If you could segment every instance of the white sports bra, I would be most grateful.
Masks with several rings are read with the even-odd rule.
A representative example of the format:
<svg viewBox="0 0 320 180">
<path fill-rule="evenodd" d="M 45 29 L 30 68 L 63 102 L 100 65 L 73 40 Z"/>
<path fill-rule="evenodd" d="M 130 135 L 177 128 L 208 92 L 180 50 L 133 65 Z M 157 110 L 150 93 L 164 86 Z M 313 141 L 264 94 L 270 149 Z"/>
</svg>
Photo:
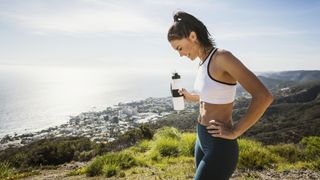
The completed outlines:
<svg viewBox="0 0 320 180">
<path fill-rule="evenodd" d="M 213 48 L 206 59 L 202 62 L 202 65 L 200 62 L 194 85 L 194 90 L 196 94 L 200 96 L 200 101 L 206 102 L 212 104 L 227 104 L 233 102 L 235 98 L 236 88 L 236 84 L 232 84 L 219 81 L 213 78 L 209 73 L 209 65 L 213 55 L 214 55 L 217 50 L 217 48 Z"/>
</svg>

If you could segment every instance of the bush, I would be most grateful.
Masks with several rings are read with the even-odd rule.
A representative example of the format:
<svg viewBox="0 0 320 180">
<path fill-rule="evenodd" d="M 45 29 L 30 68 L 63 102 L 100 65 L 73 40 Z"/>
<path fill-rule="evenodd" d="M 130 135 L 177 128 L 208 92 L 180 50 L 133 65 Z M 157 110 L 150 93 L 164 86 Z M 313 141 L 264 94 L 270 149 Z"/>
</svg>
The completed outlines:
<svg viewBox="0 0 320 180">
<path fill-rule="evenodd" d="M 159 161 L 161 157 L 160 153 L 158 152 L 160 151 L 153 150 L 149 152 L 149 156 L 151 160 L 155 161 Z"/>
<path fill-rule="evenodd" d="M 149 150 L 150 150 L 151 147 L 150 142 L 149 140 L 144 140 L 142 141 L 136 146 L 139 152 L 145 152 Z"/>
<path fill-rule="evenodd" d="M 14 174 L 14 170 L 11 168 L 10 167 L 9 163 L 7 162 L 1 162 L 0 165 L 0 179 L 8 177 L 13 175 Z"/>
<path fill-rule="evenodd" d="M 146 125 L 142 125 L 138 128 L 129 130 L 123 134 L 122 134 L 114 141 L 110 142 L 106 144 L 100 144 L 98 150 L 99 148 L 98 154 L 101 155 L 107 152 L 114 151 L 120 151 L 131 146 L 136 144 L 139 141 L 145 139 L 152 139 L 153 135 L 153 131 Z"/>
<path fill-rule="evenodd" d="M 106 177 L 110 177 L 115 175 L 118 174 L 119 170 L 120 170 L 119 166 L 118 166 L 114 164 L 105 164 L 103 167 L 102 171 L 103 173 Z"/>
<path fill-rule="evenodd" d="M 154 150 L 158 151 L 159 152 L 161 156 L 177 156 L 179 153 L 179 143 L 176 139 L 164 137 L 157 139 L 155 143 Z"/>
<path fill-rule="evenodd" d="M 87 170 L 87 167 L 83 167 L 70 171 L 71 172 L 67 173 L 67 176 L 74 176 L 79 175 L 86 174 Z"/>
<path fill-rule="evenodd" d="M 138 165 L 138 162 L 135 157 L 131 153 L 127 152 L 122 152 L 118 153 L 113 153 L 109 154 L 104 158 L 107 158 L 107 163 L 110 164 L 115 164 L 120 165 L 118 166 L 122 168 L 120 169 L 125 169 L 130 168 L 136 165 Z"/>
<path fill-rule="evenodd" d="M 276 155 L 271 153 L 267 148 L 263 147 L 261 143 L 251 140 L 243 139 L 239 139 L 239 147 L 240 151 L 239 156 L 238 168 L 260 169 L 264 169 L 270 167 L 274 164 L 281 161 L 280 157 Z"/>
<path fill-rule="evenodd" d="M 11 157 L 10 162 L 11 165 L 15 167 L 19 167 L 29 158 L 27 154 L 23 152 L 19 152 L 17 153 Z"/>
<path fill-rule="evenodd" d="M 196 135 L 193 133 L 183 133 L 181 137 L 180 146 L 181 154 L 185 156 L 194 156 L 195 146 L 196 139 Z"/>
<path fill-rule="evenodd" d="M 62 164 L 66 162 L 70 162 L 74 157 L 75 152 L 78 151 L 82 151 L 91 149 L 91 143 L 89 139 L 73 138 L 68 138 L 62 139 L 56 138 L 58 139 L 45 140 L 41 143 L 31 148 L 30 152 L 28 152 L 28 156 L 33 158 L 31 158 L 27 160 L 27 164 L 34 166 L 43 165 L 55 165 Z"/>
<path fill-rule="evenodd" d="M 72 160 L 77 160 L 78 156 L 84 151 L 94 150 L 96 144 L 92 142 L 87 138 L 79 137 L 61 137 L 59 138 L 43 139 L 32 143 L 28 145 L 18 148 L 10 149 L 10 148 L 0 152 L 0 162 L 7 161 L 13 166 L 17 168 L 27 168 L 31 166 L 48 165 L 55 165 L 62 164 L 66 162 L 70 162 Z M 85 157 L 88 159 L 90 157 Z"/>
<path fill-rule="evenodd" d="M 104 158 L 102 157 L 97 157 L 87 168 L 86 170 L 87 176 L 97 176 L 102 174 L 102 168 L 104 164 Z"/>
<path fill-rule="evenodd" d="M 88 166 L 87 171 L 87 175 L 90 176 L 95 176 L 99 175 L 104 174 L 109 177 L 109 175 L 116 173 L 121 169 L 125 169 L 138 165 L 138 162 L 134 156 L 129 152 L 122 151 L 124 152 L 114 153 L 108 153 L 103 156 L 97 158 L 92 164 Z"/>
<path fill-rule="evenodd" d="M 150 129 L 150 127 L 144 124 L 143 124 L 139 126 L 139 130 L 140 129 L 142 133 L 144 138 L 148 139 L 152 139 L 154 134 L 153 130 Z"/>
<path fill-rule="evenodd" d="M 305 160 L 310 161 L 314 161 L 320 159 L 320 137 L 315 136 L 311 136 L 309 137 L 304 137 L 300 142 L 300 144 L 304 147 L 303 154 L 305 158 Z"/>
<path fill-rule="evenodd" d="M 320 171 L 320 159 L 318 159 L 312 162 L 312 169 L 319 171 Z"/>
<path fill-rule="evenodd" d="M 181 138 L 181 133 L 176 128 L 170 127 L 164 127 L 160 129 L 159 129 L 154 136 L 154 137 L 156 140 L 160 138 L 171 138 L 176 140 L 180 140 Z"/>
<path fill-rule="evenodd" d="M 281 157 L 286 159 L 287 161 L 291 163 L 301 160 L 302 152 L 296 145 L 292 144 L 281 144 L 277 145 L 271 145 L 267 147 L 270 151 L 270 152 L 275 154 Z"/>
<path fill-rule="evenodd" d="M 292 170 L 309 169 L 314 169 L 313 164 L 309 162 L 297 161 L 298 162 L 290 163 L 279 163 L 277 166 L 277 171 L 283 171 Z"/>
<path fill-rule="evenodd" d="M 93 150 L 89 151 L 84 151 L 80 153 L 77 155 L 75 154 L 74 160 L 79 161 L 83 161 L 81 162 L 85 161 L 88 161 L 93 157 L 95 156 L 95 151 Z"/>
</svg>

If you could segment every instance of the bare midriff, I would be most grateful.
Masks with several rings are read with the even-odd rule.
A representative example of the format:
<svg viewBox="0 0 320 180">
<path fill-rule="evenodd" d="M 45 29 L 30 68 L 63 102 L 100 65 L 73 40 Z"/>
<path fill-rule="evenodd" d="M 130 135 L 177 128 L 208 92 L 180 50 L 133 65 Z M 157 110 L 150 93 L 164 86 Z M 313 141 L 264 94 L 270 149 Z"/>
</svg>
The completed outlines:
<svg viewBox="0 0 320 180">
<path fill-rule="evenodd" d="M 208 126 L 210 125 L 209 121 L 214 120 L 224 123 L 227 127 L 232 127 L 233 123 L 232 121 L 232 117 L 233 103 L 225 104 L 212 104 L 201 101 L 200 102 L 199 107 L 199 111 L 198 122 L 203 125 Z"/>
</svg>

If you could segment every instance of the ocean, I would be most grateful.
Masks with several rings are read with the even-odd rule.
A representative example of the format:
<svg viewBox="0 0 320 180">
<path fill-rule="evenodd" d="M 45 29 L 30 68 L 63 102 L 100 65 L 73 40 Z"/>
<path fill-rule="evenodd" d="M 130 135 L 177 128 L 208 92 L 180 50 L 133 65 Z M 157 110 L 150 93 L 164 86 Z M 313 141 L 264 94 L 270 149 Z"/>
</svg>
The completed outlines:
<svg viewBox="0 0 320 180">
<path fill-rule="evenodd" d="M 128 102 L 142 100 L 151 97 L 166 97 L 171 96 L 169 89 L 171 79 L 171 75 L 170 71 L 165 72 L 157 71 L 151 71 L 147 72 L 117 68 L 95 68 L 91 67 L 85 68 L 63 67 L 18 66 L 6 66 L 2 65 L 0 68 L 0 139 L 7 134 L 13 135 L 15 133 L 20 134 L 34 132 L 68 122 L 70 116 L 74 116 L 86 111 L 99 111 L 122 102 Z M 188 89 L 192 88 L 194 80 L 194 74 L 190 73 L 181 73 L 182 77 L 182 84 Z"/>
</svg>

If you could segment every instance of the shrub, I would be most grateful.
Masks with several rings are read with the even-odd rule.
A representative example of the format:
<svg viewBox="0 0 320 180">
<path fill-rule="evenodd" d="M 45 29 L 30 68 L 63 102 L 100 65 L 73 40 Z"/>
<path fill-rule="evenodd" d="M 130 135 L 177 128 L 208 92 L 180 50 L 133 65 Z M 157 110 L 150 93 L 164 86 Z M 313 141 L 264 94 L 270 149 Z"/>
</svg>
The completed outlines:
<svg viewBox="0 0 320 180">
<path fill-rule="evenodd" d="M 108 153 L 103 156 L 97 158 L 93 163 L 88 166 L 87 171 L 87 175 L 90 176 L 95 176 L 99 175 L 104 174 L 107 176 L 119 171 L 116 169 L 125 169 L 138 165 L 138 162 L 134 156 L 129 152 L 128 152 L 122 151 L 124 152 L 112 153 Z"/>
<path fill-rule="evenodd" d="M 160 129 L 159 129 L 154 136 L 155 139 L 164 138 L 170 138 L 178 140 L 182 139 L 181 138 L 181 133 L 176 128 L 170 127 L 164 127 Z"/>
<path fill-rule="evenodd" d="M 71 171 L 67 173 L 67 176 L 75 176 L 79 175 L 86 174 L 87 170 L 87 168 L 86 167 L 82 167 Z"/>
<path fill-rule="evenodd" d="M 312 169 L 319 171 L 320 171 L 320 159 L 318 159 L 312 162 Z"/>
<path fill-rule="evenodd" d="M 320 137 L 315 136 L 312 136 L 308 137 L 304 137 L 300 142 L 300 144 L 304 147 L 303 154 L 305 158 L 305 160 L 312 161 L 316 161 L 314 160 L 320 159 Z"/>
<path fill-rule="evenodd" d="M 104 160 L 103 157 L 97 157 L 87 168 L 86 170 L 87 176 L 97 176 L 102 174 L 102 168 L 104 164 Z"/>
<path fill-rule="evenodd" d="M 292 170 L 309 169 L 314 169 L 313 164 L 309 162 L 297 161 L 298 162 L 290 163 L 279 163 L 277 166 L 277 170 L 281 172 L 281 171 Z"/>
<path fill-rule="evenodd" d="M 103 173 L 106 177 L 110 177 L 115 175 L 118 174 L 119 170 L 120 170 L 119 166 L 118 166 L 114 164 L 105 164 L 103 167 L 102 171 Z"/>
<path fill-rule="evenodd" d="M 149 152 L 149 156 L 151 160 L 155 161 L 159 161 L 161 157 L 160 153 L 158 152 L 160 151 L 153 150 Z"/>
<path fill-rule="evenodd" d="M 264 169 L 270 167 L 271 167 L 271 165 L 276 163 L 280 161 L 281 159 L 280 157 L 276 155 L 271 153 L 267 148 L 263 147 L 261 143 L 251 140 L 243 139 L 239 139 L 239 147 L 240 151 L 239 156 L 239 161 L 238 166 L 239 168 L 260 169 Z"/>
<path fill-rule="evenodd" d="M 180 146 L 181 154 L 187 156 L 194 156 L 195 146 L 196 139 L 196 135 L 193 133 L 183 133 L 181 137 Z"/>
<path fill-rule="evenodd" d="M 288 162 L 292 163 L 300 160 L 302 155 L 302 152 L 296 145 L 292 144 L 280 144 L 278 145 L 271 145 L 267 147 L 270 151 L 270 152 L 275 154 L 281 157 L 286 159 Z"/>
<path fill-rule="evenodd" d="M 23 164 L 26 159 L 30 158 L 26 153 L 22 152 L 19 152 L 17 153 L 11 157 L 10 162 L 11 165 L 15 167 L 20 167 L 21 165 L 22 164 Z"/>
<path fill-rule="evenodd" d="M 155 150 L 159 152 L 161 156 L 177 156 L 179 153 L 179 143 L 176 139 L 164 137 L 160 138 L 155 141 L 154 151 Z"/>
<path fill-rule="evenodd" d="M 83 151 L 87 151 L 92 150 L 95 148 L 93 143 L 87 138 L 79 137 L 60 137 L 58 138 L 44 139 L 37 141 L 25 146 L 18 148 L 10 149 L 10 148 L 0 152 L 0 162 L 7 161 L 13 166 L 17 168 L 27 168 L 31 166 L 48 165 L 56 165 L 71 161 L 72 160 L 76 160 L 78 155 Z"/>
<path fill-rule="evenodd" d="M 13 175 L 14 174 L 14 170 L 11 168 L 10 167 L 9 163 L 7 162 L 1 162 L 0 165 L 0 179 L 8 177 Z"/>
<path fill-rule="evenodd" d="M 100 144 L 98 150 L 98 154 L 103 154 L 107 152 L 114 151 L 119 151 L 129 147 L 136 144 L 136 142 L 137 142 L 143 139 L 152 139 L 153 135 L 153 131 L 146 125 L 141 125 L 139 128 L 131 129 L 124 133 L 119 136 L 118 137 L 115 141 L 110 142 L 106 144 Z"/>
<path fill-rule="evenodd" d="M 74 159 L 78 161 L 89 161 L 93 156 L 94 158 L 95 154 L 94 150 L 90 150 L 92 151 L 84 151 L 80 153 L 76 156 L 76 153 Z"/>
<path fill-rule="evenodd" d="M 143 124 L 139 126 L 139 130 L 140 129 L 142 133 L 144 138 L 148 139 L 152 139 L 154 134 L 153 130 L 150 129 L 150 127 L 144 124 Z"/>
<path fill-rule="evenodd" d="M 104 158 L 107 158 L 107 163 L 110 164 L 118 164 L 121 169 L 125 169 L 130 168 L 136 165 L 138 165 L 138 163 L 136 159 L 133 155 L 132 153 L 126 152 L 119 152 L 121 153 L 116 153 L 106 154 L 108 155 Z"/>
<path fill-rule="evenodd" d="M 136 146 L 140 153 L 141 152 L 145 152 L 149 150 L 150 150 L 151 147 L 150 142 L 149 140 L 144 140 L 142 141 Z"/>
</svg>

